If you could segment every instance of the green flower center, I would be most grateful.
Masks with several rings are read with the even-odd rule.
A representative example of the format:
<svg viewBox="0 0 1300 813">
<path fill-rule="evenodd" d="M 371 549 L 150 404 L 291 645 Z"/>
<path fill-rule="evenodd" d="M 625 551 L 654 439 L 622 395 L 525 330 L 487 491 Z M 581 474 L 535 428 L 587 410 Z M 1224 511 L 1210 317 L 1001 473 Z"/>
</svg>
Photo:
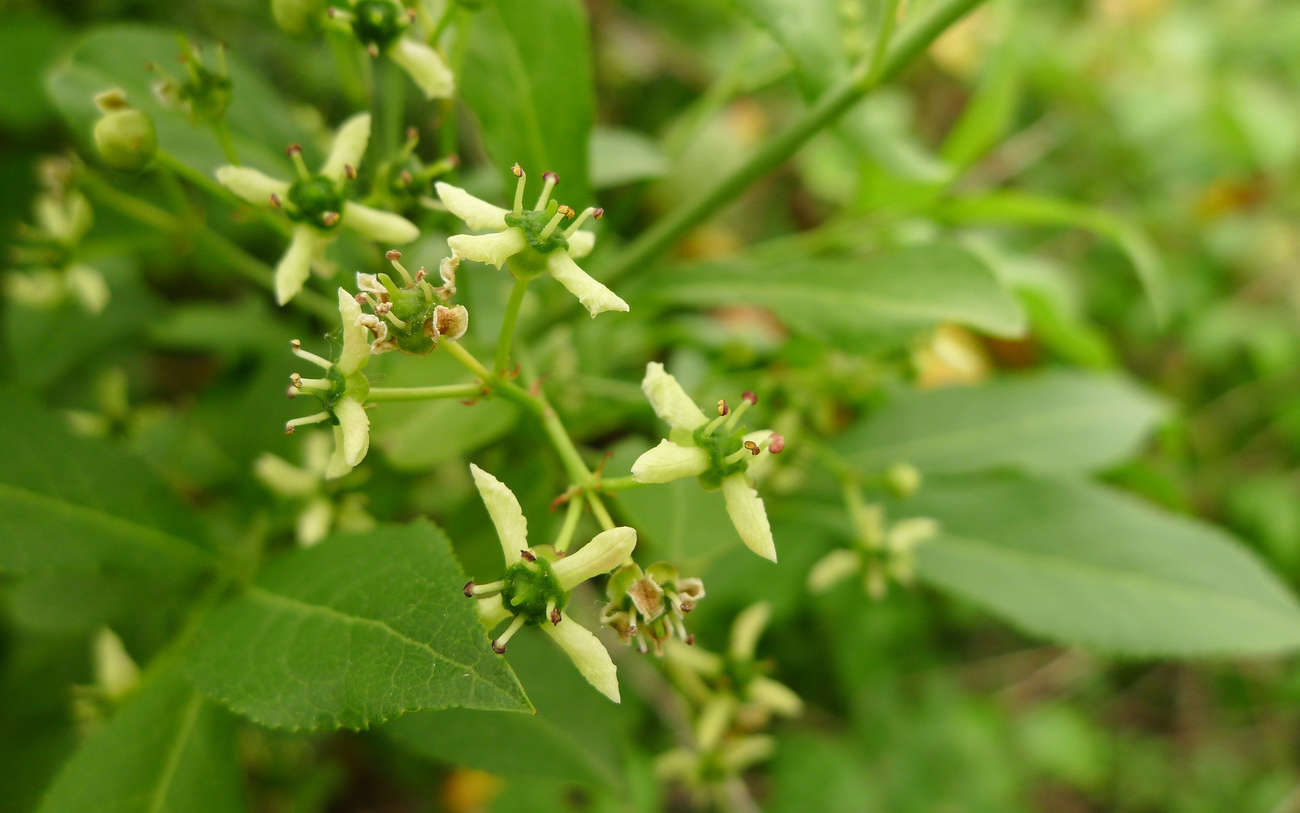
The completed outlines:
<svg viewBox="0 0 1300 813">
<path fill-rule="evenodd" d="M 742 450 L 746 429 L 740 425 L 730 433 L 717 429 L 711 434 L 705 435 L 707 424 L 695 430 L 692 435 L 693 444 L 703 450 L 708 458 L 708 468 L 698 478 L 704 487 L 710 489 L 719 488 L 723 479 L 729 476 L 746 470 L 748 466 L 747 455 L 733 462 L 727 462 L 726 458 Z"/>
<path fill-rule="evenodd" d="M 369 392 L 370 385 L 365 375 L 359 371 L 345 377 L 335 365 L 324 376 L 330 383 L 330 390 L 319 397 L 332 412 L 332 408 L 347 394 L 359 401 L 364 401 Z"/>
<path fill-rule="evenodd" d="M 546 254 L 558 249 L 568 249 L 568 242 L 558 225 L 549 235 L 543 237 L 543 232 L 558 210 L 558 203 L 552 199 L 542 210 L 528 210 L 518 213 L 506 213 L 505 220 L 508 226 L 519 228 L 523 232 L 529 247 L 539 254 Z"/>
<path fill-rule="evenodd" d="M 224 114 L 231 100 L 232 83 L 228 77 L 219 75 L 196 63 L 192 65 L 191 77 L 179 88 L 179 96 L 189 104 L 193 115 L 200 118 L 217 119 Z"/>
<path fill-rule="evenodd" d="M 288 198 L 293 207 L 290 211 L 290 215 L 293 219 L 309 223 L 323 229 L 335 229 L 341 220 L 344 200 L 338 185 L 328 177 L 317 175 L 295 181 L 288 191 Z M 326 225 L 323 218 L 327 212 L 339 215 L 330 225 Z"/>
<path fill-rule="evenodd" d="M 397 4 L 386 0 L 362 0 L 354 6 L 355 19 L 353 23 L 353 31 L 358 40 L 365 45 L 374 45 L 382 50 L 392 43 L 401 33 L 405 26 L 401 11 Z"/>
<path fill-rule="evenodd" d="M 502 592 L 502 599 L 507 609 L 524 616 L 531 625 L 547 622 L 548 604 L 553 602 L 556 609 L 563 609 L 569 596 L 561 587 L 550 562 L 544 556 L 539 556 L 533 561 L 523 560 L 508 568 L 504 577 L 505 586 Z"/>
</svg>

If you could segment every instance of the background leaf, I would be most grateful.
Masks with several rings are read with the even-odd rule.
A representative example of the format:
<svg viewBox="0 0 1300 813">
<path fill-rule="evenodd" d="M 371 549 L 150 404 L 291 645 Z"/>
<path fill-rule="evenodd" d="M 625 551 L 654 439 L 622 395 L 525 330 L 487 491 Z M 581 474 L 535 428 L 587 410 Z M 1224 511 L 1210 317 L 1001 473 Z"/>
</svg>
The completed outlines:
<svg viewBox="0 0 1300 813">
<path fill-rule="evenodd" d="M 314 547 L 280 557 L 262 571 L 256 583 L 208 616 L 189 658 L 189 668 L 199 688 L 237 711 L 267 726 L 296 728 L 365 728 L 410 711 L 458 706 L 509 711 L 532 710 L 516 678 L 504 661 L 492 653 L 471 602 L 460 591 L 466 579 L 443 533 L 425 521 L 403 526 L 385 525 L 367 533 L 335 535 Z"/>
<path fill-rule="evenodd" d="M 1163 512 L 1136 499 L 1102 487 L 1067 480 L 1035 479 L 1009 473 L 929 483 L 906 507 L 908 514 L 933 516 L 942 523 L 942 536 L 923 543 L 917 554 L 918 574 L 926 582 L 971 600 L 1030 633 L 1106 652 L 1146 656 L 1239 655 L 1287 652 L 1300 647 L 1300 606 L 1278 579 L 1234 539 L 1214 527 Z"/>
<path fill-rule="evenodd" d="M 1165 413 L 1161 400 L 1119 375 L 1060 370 L 1003 378 L 982 385 L 923 391 L 910 390 L 899 394 L 835 441 L 835 449 L 862 471 L 878 471 L 896 462 L 909 462 L 928 472 L 947 473 L 966 472 L 1005 466 L 1052 472 L 1090 472 L 1115 464 L 1132 456 Z"/>
<path fill-rule="evenodd" d="M 226 712 L 194 692 L 175 669 L 146 682 L 104 726 L 89 738 L 60 771 L 39 810 L 43 813 L 76 813 L 92 810 L 120 813 L 170 811 L 213 813 L 246 809 L 241 775 L 236 756 L 234 719 Z"/>
<path fill-rule="evenodd" d="M 474 17 L 462 70 L 459 75 L 463 98 L 478 118 L 484 145 L 494 167 L 501 173 L 505 189 L 513 191 L 516 182 L 509 168 L 518 161 L 530 176 L 529 205 L 540 188 L 541 174 L 549 169 L 561 177 L 555 198 L 579 210 L 591 204 L 588 170 L 588 142 L 593 120 L 590 51 L 586 15 L 577 0 L 501 0 L 486 5 Z"/>
</svg>

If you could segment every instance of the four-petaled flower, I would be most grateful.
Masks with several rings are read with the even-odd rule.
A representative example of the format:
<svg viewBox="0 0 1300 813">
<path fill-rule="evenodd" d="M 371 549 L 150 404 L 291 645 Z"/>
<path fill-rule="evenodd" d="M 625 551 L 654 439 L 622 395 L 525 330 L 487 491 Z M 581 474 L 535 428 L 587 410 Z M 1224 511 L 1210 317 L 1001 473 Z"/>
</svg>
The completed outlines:
<svg viewBox="0 0 1300 813">
<path fill-rule="evenodd" d="M 518 278 L 529 278 L 547 272 L 577 298 L 593 317 L 604 311 L 629 311 L 627 303 L 584 271 L 574 260 L 584 257 L 594 248 L 595 234 L 579 229 L 588 218 L 600 219 L 604 209 L 588 207 L 562 231 L 559 227 L 565 219 L 574 218 L 574 210 L 551 199 L 551 193 L 559 179 L 553 172 L 543 173 L 544 186 L 533 209 L 524 210 L 525 174 L 517 163 L 512 170 L 518 179 L 512 211 L 484 201 L 455 186 L 441 182 L 434 185 L 437 193 L 450 212 L 464 221 L 474 231 L 492 230 L 489 234 L 451 236 L 447 242 L 454 256 L 491 264 L 499 269 L 509 259 L 511 272 Z"/>
<path fill-rule="evenodd" d="M 686 631 L 683 618 L 706 593 L 700 578 L 683 578 L 670 562 L 656 562 L 643 571 L 636 563 L 630 561 L 612 575 L 607 585 L 608 602 L 601 612 L 601 623 L 615 631 L 623 642 L 630 643 L 635 639 L 642 654 L 648 651 L 647 638 L 651 642 L 657 655 L 663 655 L 663 642 L 672 636 L 688 644 L 694 643 L 694 636 Z"/>
<path fill-rule="evenodd" d="M 364 406 L 371 385 L 362 371 L 371 356 L 369 333 L 362 323 L 362 311 L 355 298 L 344 289 L 338 288 L 338 297 L 341 326 L 341 343 L 337 359 L 333 362 L 303 349 L 299 340 L 291 341 L 292 352 L 299 357 L 321 367 L 325 372 L 325 378 L 308 379 L 295 372 L 290 377 L 289 395 L 293 397 L 302 392 L 310 393 L 321 400 L 325 408 L 317 413 L 288 421 L 285 426 L 286 433 L 291 433 L 299 426 L 328 422 L 333 423 L 334 449 L 323 474 L 328 479 L 340 477 L 351 471 L 366 455 L 369 445 L 369 421 Z"/>
<path fill-rule="evenodd" d="M 659 362 L 649 362 L 641 387 L 658 416 L 670 425 L 670 437 L 644 453 L 634 462 L 631 470 L 633 478 L 643 483 L 662 483 L 695 475 L 706 489 L 722 489 L 728 514 L 742 540 L 752 551 L 772 561 L 777 559 L 773 538 L 763 502 L 750 483 L 748 473 L 749 459 L 765 450 L 776 455 L 784 448 L 784 437 L 769 430 L 747 432 L 738 423 L 741 415 L 757 401 L 753 392 L 745 392 L 739 405 L 733 410 L 723 401 L 718 401 L 717 418 L 708 418 Z"/>
<path fill-rule="evenodd" d="M 586 580 L 613 570 L 627 560 L 636 545 L 636 531 L 629 527 L 617 527 L 603 531 L 574 553 L 563 555 L 548 545 L 528 547 L 527 522 L 514 492 L 490 474 L 471 463 L 471 473 L 500 540 L 507 569 L 501 579 L 487 584 L 466 583 L 465 595 L 478 598 L 477 610 L 490 631 L 510 618 L 508 627 L 491 641 L 493 650 L 502 655 L 510 638 L 525 624 L 538 626 L 557 643 L 591 685 L 616 703 L 620 700 L 616 669 L 607 651 L 594 634 L 562 612 L 573 589 Z"/>
<path fill-rule="evenodd" d="M 824 592 L 840 582 L 856 574 L 861 576 L 866 593 L 876 601 L 885 597 L 890 576 L 902 586 L 911 583 L 914 571 L 914 551 L 917 545 L 935 536 L 939 530 L 938 521 L 927 517 L 906 518 L 886 525 L 883 507 L 878 504 L 865 504 L 855 490 L 847 493 L 847 507 L 855 533 L 853 547 L 833 550 L 815 563 L 807 576 L 807 586 L 812 593 Z"/>
<path fill-rule="evenodd" d="M 449 98 L 454 92 L 454 76 L 434 49 L 416 37 L 408 35 L 408 29 L 415 16 L 414 9 L 407 9 L 397 0 L 348 0 L 349 10 L 331 7 L 327 11 L 329 18 L 351 32 L 364 46 L 373 59 L 384 54 L 407 73 L 428 99 Z"/>
<path fill-rule="evenodd" d="M 360 322 L 375 337 L 370 347 L 373 353 L 378 354 L 395 349 L 414 355 L 423 355 L 432 351 L 442 337 L 452 340 L 460 339 L 468 329 L 469 313 L 465 306 L 444 304 L 454 293 L 455 264 L 445 262 L 440 270 L 444 285 L 435 289 L 427 280 L 427 271 L 422 267 L 412 275 L 400 261 L 402 252 L 390 249 L 385 255 L 403 282 L 400 287 L 387 273 L 373 274 L 357 273 L 356 279 L 359 291 L 357 301 L 368 305 L 373 312 L 361 315 Z"/>
<path fill-rule="evenodd" d="M 372 208 L 346 198 L 346 182 L 356 177 L 356 168 L 366 151 L 372 120 L 367 112 L 351 117 L 340 126 L 327 159 L 318 173 L 312 174 L 304 163 L 299 145 L 291 145 L 287 151 L 297 167 L 298 179 L 291 183 L 277 179 L 249 167 L 224 165 L 216 170 L 217 180 L 247 202 L 279 208 L 295 223 L 290 244 L 275 270 L 275 292 L 278 304 L 285 304 L 299 292 L 309 275 L 312 263 L 337 228 L 344 225 L 372 240 L 390 245 L 410 243 L 419 236 L 418 227 L 399 215 Z"/>
</svg>

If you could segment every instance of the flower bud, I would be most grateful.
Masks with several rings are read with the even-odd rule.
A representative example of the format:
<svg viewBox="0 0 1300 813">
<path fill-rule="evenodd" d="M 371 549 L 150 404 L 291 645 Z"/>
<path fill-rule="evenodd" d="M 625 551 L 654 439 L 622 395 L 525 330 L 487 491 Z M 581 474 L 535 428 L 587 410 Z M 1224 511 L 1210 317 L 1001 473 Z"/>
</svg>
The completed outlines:
<svg viewBox="0 0 1300 813">
<path fill-rule="evenodd" d="M 123 92 L 118 88 L 99 94 L 95 100 L 103 114 L 93 127 L 93 137 L 97 151 L 106 164 L 117 169 L 135 171 L 142 169 L 152 160 L 157 149 L 156 133 L 151 118 L 143 112 L 128 106 Z"/>
</svg>

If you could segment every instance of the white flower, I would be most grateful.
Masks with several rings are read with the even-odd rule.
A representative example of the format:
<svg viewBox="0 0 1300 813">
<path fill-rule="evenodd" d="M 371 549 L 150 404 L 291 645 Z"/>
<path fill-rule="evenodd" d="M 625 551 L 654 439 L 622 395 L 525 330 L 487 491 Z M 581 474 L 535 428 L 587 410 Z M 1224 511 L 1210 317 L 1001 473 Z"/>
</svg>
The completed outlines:
<svg viewBox="0 0 1300 813">
<path fill-rule="evenodd" d="M 566 556 L 547 546 L 530 547 L 527 538 L 527 521 L 516 498 L 510 489 L 490 474 L 471 463 L 471 473 L 500 540 L 506 568 L 502 579 L 486 584 L 466 583 L 465 595 L 478 598 L 477 609 L 490 631 L 510 618 L 509 626 L 492 640 L 492 649 L 501 655 L 511 637 L 526 624 L 538 626 L 560 646 L 590 685 L 615 702 L 620 700 L 616 669 L 609 655 L 595 635 L 562 612 L 571 591 L 586 580 L 607 572 L 626 562 L 636 545 L 636 531 L 629 527 L 617 527 L 602 532 L 577 551 Z"/>
<path fill-rule="evenodd" d="M 291 345 L 294 354 L 322 368 L 327 374 L 326 378 L 309 379 L 295 373 L 290 376 L 290 396 L 306 391 L 318 397 L 325 405 L 325 410 L 286 422 L 285 432 L 292 433 L 298 426 L 326 422 L 333 423 L 334 447 L 324 473 L 327 479 L 338 478 L 350 472 L 366 455 L 369 445 L 369 420 L 364 408 L 364 402 L 369 393 L 369 383 L 362 370 L 371 356 L 368 331 L 361 324 L 362 312 L 355 298 L 340 287 L 338 293 L 342 340 L 337 359 L 333 362 L 304 350 L 296 339 Z"/>
<path fill-rule="evenodd" d="M 566 218 L 574 218 L 574 210 L 551 199 L 550 195 L 559 178 L 552 172 L 543 173 L 544 187 L 533 209 L 525 210 L 523 204 L 526 176 L 517 163 L 513 171 L 518 179 L 513 210 L 507 210 L 484 201 L 455 186 L 441 182 L 434 185 L 439 197 L 450 212 L 464 221 L 473 231 L 490 231 L 486 234 L 452 236 L 447 240 L 454 256 L 490 264 L 500 268 L 509 259 L 512 273 L 519 277 L 532 277 L 546 272 L 573 294 L 593 317 L 605 311 L 628 311 L 627 303 L 584 271 L 574 260 L 586 256 L 594 247 L 594 234 L 579 229 L 588 218 L 600 219 L 604 209 L 588 207 L 562 232 L 559 227 Z"/>
<path fill-rule="evenodd" d="M 309 275 L 311 267 L 337 228 L 343 225 L 375 241 L 390 245 L 410 243 L 419 236 L 418 227 L 399 215 L 366 206 L 346 198 L 346 182 L 356 176 L 356 168 L 366 151 L 372 121 L 368 112 L 353 116 L 342 124 L 336 134 L 331 151 L 318 173 L 312 174 L 301 157 L 301 148 L 294 144 L 287 150 L 296 165 L 298 178 L 291 183 L 267 175 L 255 169 L 241 166 L 221 166 L 216 171 L 217 180 L 237 195 L 250 203 L 281 209 L 295 224 L 289 247 L 275 268 L 275 290 L 277 302 L 283 305 L 299 292 Z"/>
<path fill-rule="evenodd" d="M 428 99 L 452 97 L 455 87 L 454 76 L 434 49 L 409 32 L 412 15 L 398 0 L 348 0 L 349 10 L 334 8 L 328 9 L 329 18 L 351 32 L 364 46 L 372 58 L 385 54 L 408 74 Z"/>
<path fill-rule="evenodd" d="M 718 402 L 717 417 L 710 420 L 659 362 L 649 362 L 641 387 L 657 415 L 670 425 L 670 437 L 641 455 L 633 464 L 631 474 L 638 482 L 663 483 L 694 475 L 708 489 L 721 489 L 729 517 L 744 543 L 757 554 L 773 561 L 777 558 L 773 538 L 763 502 L 751 484 L 747 473 L 750 459 L 765 450 L 775 454 L 784 448 L 784 437 L 767 430 L 746 433 L 738 424 L 740 418 L 757 400 L 752 392 L 744 393 L 740 404 L 733 410 L 723 401 Z"/>
</svg>

